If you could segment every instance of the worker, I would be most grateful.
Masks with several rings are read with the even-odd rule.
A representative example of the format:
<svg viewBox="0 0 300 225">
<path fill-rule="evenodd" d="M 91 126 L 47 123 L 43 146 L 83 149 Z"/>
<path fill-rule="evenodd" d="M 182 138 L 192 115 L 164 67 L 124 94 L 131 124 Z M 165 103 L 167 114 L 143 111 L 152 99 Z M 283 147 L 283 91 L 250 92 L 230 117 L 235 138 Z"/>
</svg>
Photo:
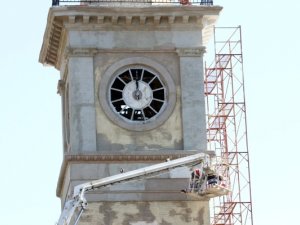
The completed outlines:
<svg viewBox="0 0 300 225">
<path fill-rule="evenodd" d="M 202 173 L 200 169 L 197 169 L 193 170 L 193 171 L 191 175 L 191 179 L 193 179 L 191 180 L 198 179 L 202 176 Z"/>
<path fill-rule="evenodd" d="M 191 174 L 191 179 L 190 188 L 193 189 L 198 189 L 200 185 L 200 182 L 202 178 L 202 173 L 201 169 L 194 169 Z"/>
<path fill-rule="evenodd" d="M 207 178 L 207 181 L 208 185 L 216 185 L 220 182 L 218 182 L 219 178 L 217 177 L 220 177 L 215 174 L 209 174 Z"/>
<path fill-rule="evenodd" d="M 190 1 L 188 0 L 180 0 L 180 4 L 185 5 L 191 5 Z"/>
</svg>

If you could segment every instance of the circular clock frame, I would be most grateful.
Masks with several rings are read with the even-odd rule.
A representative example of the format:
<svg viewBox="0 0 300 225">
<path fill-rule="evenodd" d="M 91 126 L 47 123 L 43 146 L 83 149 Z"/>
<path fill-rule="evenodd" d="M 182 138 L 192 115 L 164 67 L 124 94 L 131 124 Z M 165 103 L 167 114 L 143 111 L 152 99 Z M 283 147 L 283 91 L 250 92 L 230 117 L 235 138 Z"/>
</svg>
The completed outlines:
<svg viewBox="0 0 300 225">
<path fill-rule="evenodd" d="M 132 58 L 127 58 L 119 61 L 110 66 L 104 73 L 100 81 L 99 90 L 99 101 L 107 117 L 119 126 L 129 130 L 140 131 L 150 130 L 156 128 L 166 121 L 171 114 L 175 106 L 176 100 L 176 90 L 174 82 L 167 69 L 157 62 L 145 57 L 134 57 Z"/>
</svg>

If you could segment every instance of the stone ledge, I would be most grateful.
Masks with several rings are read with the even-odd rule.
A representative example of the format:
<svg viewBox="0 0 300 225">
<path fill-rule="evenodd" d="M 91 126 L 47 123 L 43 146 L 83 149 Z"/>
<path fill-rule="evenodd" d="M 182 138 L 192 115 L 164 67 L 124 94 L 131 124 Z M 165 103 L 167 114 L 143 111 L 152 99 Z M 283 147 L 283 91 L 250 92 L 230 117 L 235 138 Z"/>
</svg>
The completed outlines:
<svg viewBox="0 0 300 225">
<path fill-rule="evenodd" d="M 120 49 L 122 48 L 114 49 L 110 49 L 90 48 L 66 48 L 66 50 L 64 56 L 65 58 L 72 57 L 81 57 L 85 56 L 88 57 L 92 57 L 98 54 L 113 53 L 176 53 L 176 49 L 171 47 L 167 49 L 165 47 L 164 49 L 158 48 L 147 49 L 145 48 L 140 48 Z"/>
<path fill-rule="evenodd" d="M 175 53 L 179 55 L 181 57 L 202 57 L 205 52 L 206 54 L 206 49 L 205 47 L 197 48 L 176 48 L 162 49 L 157 48 L 147 49 L 138 48 L 134 49 L 133 48 L 129 49 L 109 49 L 87 48 L 72 48 L 68 47 L 70 48 L 66 48 L 64 55 L 65 58 L 72 57 L 93 57 L 98 54 L 113 53 Z"/>
<path fill-rule="evenodd" d="M 176 151 L 169 151 L 165 152 L 155 151 L 150 151 L 144 152 L 146 151 L 136 152 L 123 152 L 119 151 L 113 152 L 109 151 L 93 153 L 65 153 L 64 157 L 64 161 L 68 163 L 73 162 L 83 162 L 90 161 L 88 162 L 117 161 L 140 161 L 144 162 L 147 161 L 163 161 L 167 159 L 176 159 L 182 157 L 188 156 L 197 153 L 197 151 L 188 151 L 178 150 Z"/>
</svg>

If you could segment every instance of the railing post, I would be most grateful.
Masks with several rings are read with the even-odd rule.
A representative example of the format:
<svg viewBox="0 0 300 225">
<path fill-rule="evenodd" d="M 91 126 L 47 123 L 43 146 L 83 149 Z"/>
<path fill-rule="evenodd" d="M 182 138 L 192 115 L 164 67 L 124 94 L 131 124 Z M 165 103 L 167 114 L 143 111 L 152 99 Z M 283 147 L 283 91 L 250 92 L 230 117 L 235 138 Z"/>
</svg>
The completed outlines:
<svg viewBox="0 0 300 225">
<path fill-rule="evenodd" d="M 59 0 L 52 0 L 52 6 L 58 6 L 59 4 Z"/>
<path fill-rule="evenodd" d="M 201 0 L 200 5 L 213 5 L 213 0 Z"/>
</svg>

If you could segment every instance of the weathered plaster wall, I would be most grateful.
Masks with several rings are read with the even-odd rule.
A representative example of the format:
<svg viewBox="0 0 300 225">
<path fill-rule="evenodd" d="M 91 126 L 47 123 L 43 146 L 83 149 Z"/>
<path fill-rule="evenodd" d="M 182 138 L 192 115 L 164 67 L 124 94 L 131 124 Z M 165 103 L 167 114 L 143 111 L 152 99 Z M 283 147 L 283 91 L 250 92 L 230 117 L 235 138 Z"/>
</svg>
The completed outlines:
<svg viewBox="0 0 300 225">
<path fill-rule="evenodd" d="M 208 202 L 206 201 L 198 202 L 200 201 L 173 201 L 171 202 L 167 201 L 155 202 L 149 201 L 151 202 L 112 202 L 90 203 L 87 211 L 83 214 L 79 225 L 209 225 L 209 211 Z"/>
</svg>

